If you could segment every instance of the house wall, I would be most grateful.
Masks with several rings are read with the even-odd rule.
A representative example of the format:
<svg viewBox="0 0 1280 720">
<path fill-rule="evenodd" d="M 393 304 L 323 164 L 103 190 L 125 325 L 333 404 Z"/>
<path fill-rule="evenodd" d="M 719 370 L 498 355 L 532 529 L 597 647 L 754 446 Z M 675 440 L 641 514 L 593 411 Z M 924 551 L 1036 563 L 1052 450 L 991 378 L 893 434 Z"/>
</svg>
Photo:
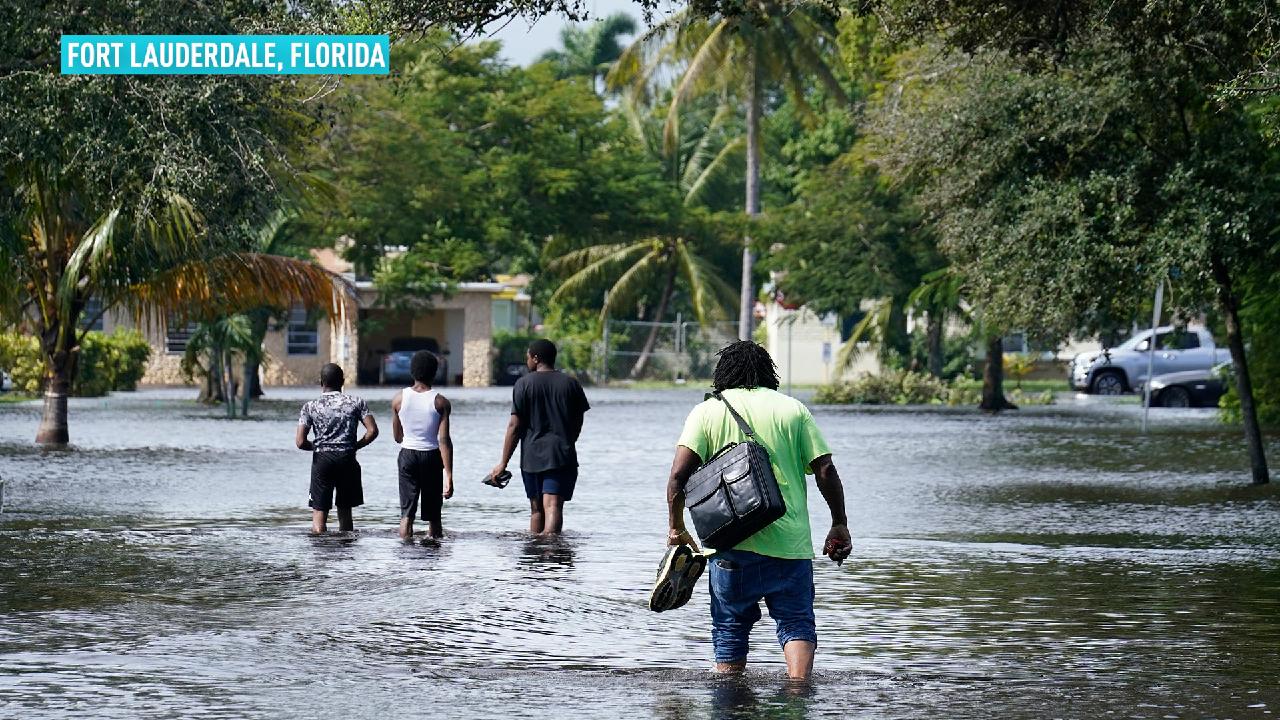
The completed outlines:
<svg viewBox="0 0 1280 720">
<path fill-rule="evenodd" d="M 789 381 L 796 385 L 817 385 L 862 375 L 878 373 L 881 369 L 874 346 L 866 346 L 850 366 L 844 369 L 838 368 L 837 361 L 844 344 L 841 340 L 839 325 L 830 318 L 827 322 L 808 309 L 788 310 L 776 303 L 769 303 L 766 307 L 765 325 L 767 332 L 766 347 L 778 368 L 779 376 L 784 385 Z"/>
</svg>

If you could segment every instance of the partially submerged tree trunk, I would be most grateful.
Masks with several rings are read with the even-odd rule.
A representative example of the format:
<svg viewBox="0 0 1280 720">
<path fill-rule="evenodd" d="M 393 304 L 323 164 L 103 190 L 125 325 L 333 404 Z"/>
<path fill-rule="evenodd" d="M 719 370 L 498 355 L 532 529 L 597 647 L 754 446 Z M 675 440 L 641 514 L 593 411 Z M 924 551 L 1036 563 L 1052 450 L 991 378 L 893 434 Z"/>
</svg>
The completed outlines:
<svg viewBox="0 0 1280 720">
<path fill-rule="evenodd" d="M 259 374 L 261 362 L 259 357 L 246 358 L 244 377 L 244 382 L 249 391 L 245 395 L 243 414 L 247 415 L 249 403 L 249 399 L 258 399 L 264 395 L 259 378 Z M 258 348 L 262 347 L 268 327 L 272 312 L 269 308 L 257 308 L 246 313 L 250 321 L 254 340 Z"/>
<path fill-rule="evenodd" d="M 42 417 L 35 439 L 36 443 L 49 446 L 65 446 L 69 443 L 68 414 L 68 401 L 75 372 L 76 352 L 71 346 L 75 331 L 55 327 L 43 332 L 41 336 L 41 347 L 45 362 L 44 402 Z"/>
<path fill-rule="evenodd" d="M 224 399 L 228 418 L 234 418 L 236 413 L 236 385 L 234 377 L 234 358 L 231 352 L 224 352 L 220 364 L 223 369 L 223 379 Z"/>
<path fill-rule="evenodd" d="M 994 336 L 987 339 L 986 362 L 981 402 L 979 408 L 986 411 L 995 412 L 1010 409 L 1017 409 L 1016 405 L 1008 401 L 1003 392 L 1003 356 L 1002 337 Z"/>
<path fill-rule="evenodd" d="M 1227 334 L 1228 345 L 1232 361 L 1246 444 L 1250 460 L 1253 484 L 1269 484 L 1269 470 L 1266 459 L 1261 429 L 1259 425 L 1238 310 L 1239 301 L 1235 294 L 1230 271 L 1219 257 L 1214 257 L 1211 262 L 1214 277 L 1218 287 L 1218 304 L 1223 313 Z"/>
<path fill-rule="evenodd" d="M 929 312 L 927 316 L 926 329 L 928 373 L 932 376 L 938 378 L 942 376 L 944 360 L 943 353 L 943 321 L 942 314 L 938 312 Z"/>
<path fill-rule="evenodd" d="M 760 213 L 760 130 L 762 111 L 762 87 L 758 48 L 753 44 L 750 53 L 750 78 L 747 101 L 746 124 L 746 171 L 745 210 L 749 221 Z M 739 340 L 749 340 L 752 336 L 753 315 L 755 302 L 753 280 L 754 256 L 751 237 L 747 235 L 744 239 L 742 271 L 740 293 Z"/>
<path fill-rule="evenodd" d="M 665 315 L 670 300 L 673 293 L 677 269 L 676 260 L 672 258 L 671 263 L 658 304 L 652 317 L 653 324 L 643 345 L 639 356 L 630 374 L 631 378 L 638 378 L 643 372 L 652 353 L 655 344 L 660 322 Z"/>
</svg>

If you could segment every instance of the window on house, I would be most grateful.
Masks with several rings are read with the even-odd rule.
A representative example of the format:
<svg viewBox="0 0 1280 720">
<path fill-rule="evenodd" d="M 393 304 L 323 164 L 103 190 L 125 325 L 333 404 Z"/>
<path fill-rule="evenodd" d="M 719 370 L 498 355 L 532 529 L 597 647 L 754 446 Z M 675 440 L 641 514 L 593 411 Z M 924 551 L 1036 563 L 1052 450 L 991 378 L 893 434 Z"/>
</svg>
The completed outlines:
<svg viewBox="0 0 1280 720">
<path fill-rule="evenodd" d="M 1021 332 L 1010 332 L 1002 337 L 1002 346 L 1003 352 L 1016 353 L 1024 353 L 1029 351 L 1028 343 L 1025 333 Z"/>
<path fill-rule="evenodd" d="M 86 303 L 80 319 L 80 326 L 82 330 L 86 330 L 102 332 L 104 329 L 104 321 L 102 303 L 101 299 L 96 297 L 90 297 Z"/>
<path fill-rule="evenodd" d="M 181 354 L 185 353 L 189 340 L 196 330 L 196 322 L 181 323 L 172 316 L 167 319 L 166 326 L 166 354 Z"/>
<path fill-rule="evenodd" d="M 302 306 L 295 306 L 290 310 L 286 332 L 286 354 L 291 355 L 318 355 L 318 324 L 316 318 Z"/>
</svg>

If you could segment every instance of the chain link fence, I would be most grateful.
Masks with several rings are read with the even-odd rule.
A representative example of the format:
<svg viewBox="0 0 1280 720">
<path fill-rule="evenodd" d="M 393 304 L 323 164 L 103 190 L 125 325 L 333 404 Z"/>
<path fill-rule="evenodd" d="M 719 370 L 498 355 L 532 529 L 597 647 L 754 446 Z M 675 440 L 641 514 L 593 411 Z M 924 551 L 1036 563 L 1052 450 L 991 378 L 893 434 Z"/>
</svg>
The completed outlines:
<svg viewBox="0 0 1280 720">
<path fill-rule="evenodd" d="M 737 321 L 728 321 L 703 324 L 678 318 L 675 322 L 659 322 L 620 320 L 607 320 L 597 356 L 596 382 L 606 382 L 624 380 L 694 380 L 711 378 L 715 364 L 715 352 L 737 339 Z"/>
</svg>

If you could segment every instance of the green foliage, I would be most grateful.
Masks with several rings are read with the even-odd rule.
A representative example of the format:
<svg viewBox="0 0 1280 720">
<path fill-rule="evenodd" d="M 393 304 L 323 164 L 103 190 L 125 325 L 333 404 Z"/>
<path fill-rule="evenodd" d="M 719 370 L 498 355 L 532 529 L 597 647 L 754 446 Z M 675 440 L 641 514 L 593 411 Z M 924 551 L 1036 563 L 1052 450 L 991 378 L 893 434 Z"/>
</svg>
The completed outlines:
<svg viewBox="0 0 1280 720">
<path fill-rule="evenodd" d="M 44 362 L 40 352 L 39 342 L 34 336 L 15 332 L 0 333 L 0 368 L 8 372 L 11 377 L 14 390 L 29 394 L 36 394 L 42 390 L 44 375 Z"/>
<path fill-rule="evenodd" d="M 1035 368 L 1036 357 L 1034 353 L 1025 353 L 1007 352 L 1002 354 L 1002 364 L 1005 377 L 1014 381 L 1017 389 L 1021 389 L 1022 382 Z"/>
<path fill-rule="evenodd" d="M 71 390 L 73 395 L 84 397 L 104 396 L 111 391 L 134 390 L 145 372 L 151 353 L 150 345 L 142 334 L 132 329 L 117 328 L 112 333 L 88 332 L 80 344 L 76 370 Z M 0 368 L 6 369 L 11 375 L 15 390 L 29 394 L 36 394 L 42 390 L 44 375 L 44 362 L 36 337 L 9 331 L 0 335 Z"/>
<path fill-rule="evenodd" d="M 420 301 L 456 282 L 488 279 L 499 273 L 537 270 L 541 247 L 551 238 L 573 248 L 596 239 L 638 234 L 662 224 L 668 210 L 661 203 L 659 173 L 627 138 L 627 124 L 607 111 L 601 99 L 580 79 L 560 79 L 549 63 L 520 68 L 506 65 L 495 42 L 457 45 L 454 38 L 436 30 L 418 41 L 398 44 L 392 50 L 393 78 L 359 78 L 347 82 L 336 101 L 344 110 L 340 123 L 310 159 L 339 191 L 340 204 L 310 213 L 307 221 L 330 237 L 344 235 L 353 243 L 346 253 L 362 275 L 372 276 L 388 302 L 411 298 Z"/>
<path fill-rule="evenodd" d="M 628 13 L 619 12 L 602 18 L 598 18 L 587 24 L 568 25 L 561 30 L 560 38 L 563 49 L 547 51 L 537 61 L 552 64 L 559 78 L 578 77 L 588 77 L 593 83 L 608 70 L 609 65 L 616 60 L 623 51 L 619 38 L 637 32 L 636 21 Z"/>
<path fill-rule="evenodd" d="M 535 335 L 552 340 L 558 346 L 557 367 L 585 379 L 590 378 L 597 369 L 598 361 L 596 350 L 601 334 L 601 320 L 598 314 L 587 311 L 570 311 L 562 306 L 553 306 L 544 317 L 542 329 Z"/>
<path fill-rule="evenodd" d="M 875 375 L 866 375 L 854 380 L 821 386 L 815 395 L 814 402 L 820 404 L 915 405 L 977 405 L 981 399 L 982 381 L 961 377 L 948 382 L 923 373 L 891 369 Z M 1055 402 L 1052 390 L 1028 395 L 1016 389 L 1008 398 L 1017 405 L 1047 405 Z"/>
<path fill-rule="evenodd" d="M 1280 264 L 1274 259 L 1250 271 L 1244 286 L 1244 301 L 1241 311 L 1242 319 L 1246 324 L 1249 350 L 1248 361 L 1258 415 L 1260 423 L 1273 427 L 1280 427 L 1280 271 L 1275 270 Z M 1224 419 L 1237 424 L 1241 421 L 1238 390 L 1233 380 L 1227 383 L 1228 392 L 1221 400 Z M 1279 247 L 1273 257 L 1280 254 Z"/>
</svg>

